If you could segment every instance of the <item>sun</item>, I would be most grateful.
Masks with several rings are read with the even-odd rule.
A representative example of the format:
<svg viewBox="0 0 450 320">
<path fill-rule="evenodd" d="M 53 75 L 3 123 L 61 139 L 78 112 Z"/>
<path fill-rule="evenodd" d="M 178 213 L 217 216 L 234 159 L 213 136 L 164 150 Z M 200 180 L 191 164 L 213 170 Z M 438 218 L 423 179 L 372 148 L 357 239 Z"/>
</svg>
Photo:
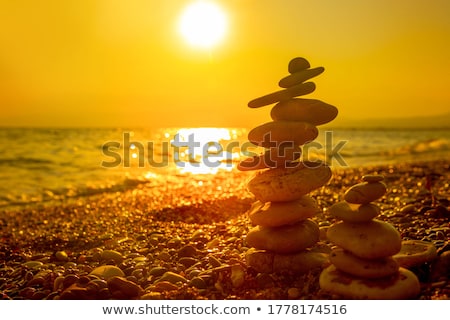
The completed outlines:
<svg viewBox="0 0 450 320">
<path fill-rule="evenodd" d="M 183 38 L 192 46 L 203 48 L 210 48 L 217 44 L 222 40 L 226 33 L 228 25 L 227 17 L 223 9 L 215 3 L 210 1 L 196 1 L 188 6 L 183 12 L 179 21 L 179 31 Z"/>
</svg>

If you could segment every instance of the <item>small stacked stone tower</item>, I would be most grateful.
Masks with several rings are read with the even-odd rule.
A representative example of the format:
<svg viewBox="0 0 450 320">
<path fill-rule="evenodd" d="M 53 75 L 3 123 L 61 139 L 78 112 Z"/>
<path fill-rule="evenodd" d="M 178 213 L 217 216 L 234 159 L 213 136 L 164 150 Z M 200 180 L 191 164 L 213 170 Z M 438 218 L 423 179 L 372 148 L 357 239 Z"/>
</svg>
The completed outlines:
<svg viewBox="0 0 450 320">
<path fill-rule="evenodd" d="M 337 246 L 330 254 L 331 265 L 322 271 L 319 282 L 321 287 L 325 291 L 354 299 L 406 299 L 416 296 L 420 290 L 420 285 L 416 276 L 410 271 L 399 266 L 393 256 L 400 251 L 402 244 L 400 234 L 391 224 L 375 219 L 380 213 L 380 208 L 372 202 L 382 197 L 386 192 L 387 188 L 383 181 L 385 177 L 378 175 L 363 176 L 363 182 L 353 186 L 345 192 L 344 200 L 333 205 L 329 209 L 329 213 L 342 221 L 333 224 L 327 231 L 327 238 Z"/>
</svg>

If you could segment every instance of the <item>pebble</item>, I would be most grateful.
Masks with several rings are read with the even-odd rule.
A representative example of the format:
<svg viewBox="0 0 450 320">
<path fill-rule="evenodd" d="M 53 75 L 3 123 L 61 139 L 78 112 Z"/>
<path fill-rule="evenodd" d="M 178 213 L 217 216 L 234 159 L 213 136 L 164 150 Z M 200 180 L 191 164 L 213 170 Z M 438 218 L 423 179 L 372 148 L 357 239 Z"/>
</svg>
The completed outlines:
<svg viewBox="0 0 450 320">
<path fill-rule="evenodd" d="M 425 263 L 433 261 L 437 258 L 437 250 L 433 243 L 424 241 L 416 240 L 403 240 L 400 251 L 393 257 L 401 267 L 408 268 L 421 265 Z"/>
<path fill-rule="evenodd" d="M 307 195 L 303 195 L 300 199 L 287 202 L 268 202 L 264 203 L 260 201 L 255 202 L 249 210 L 248 215 L 252 223 L 255 225 L 270 227 L 274 227 L 292 224 L 312 217 L 321 211 L 313 198 Z"/>
<path fill-rule="evenodd" d="M 291 87 L 284 90 L 279 91 L 257 98 L 253 100 L 248 103 L 248 107 L 253 108 L 257 108 L 275 103 L 311 93 L 315 90 L 315 84 L 312 82 L 305 82 Z"/>
<path fill-rule="evenodd" d="M 328 208 L 328 212 L 335 217 L 344 221 L 349 222 L 356 222 L 354 223 L 363 222 L 369 222 L 380 214 L 380 208 L 376 205 L 370 203 L 362 205 L 351 204 L 345 201 L 341 201 L 332 205 L 332 206 Z"/>
<path fill-rule="evenodd" d="M 67 269 L 75 269 L 77 268 L 77 264 L 74 262 L 69 262 L 71 261 L 67 262 L 64 264 L 64 268 Z"/>
<path fill-rule="evenodd" d="M 282 226 L 275 228 L 257 226 L 250 230 L 247 235 L 246 240 L 249 246 L 259 249 L 263 249 L 279 253 L 285 253 L 283 254 L 298 252 L 310 247 L 314 245 L 319 239 L 319 228 L 314 221 L 308 219 L 295 224 Z"/>
<path fill-rule="evenodd" d="M 148 292 L 146 293 L 139 298 L 142 300 L 158 300 L 162 299 L 162 294 L 159 292 Z"/>
<path fill-rule="evenodd" d="M 211 255 L 209 255 L 208 258 L 209 264 L 214 268 L 222 266 L 222 263 L 215 257 Z"/>
<path fill-rule="evenodd" d="M 399 233 L 391 224 L 375 219 L 371 221 L 363 223 L 359 223 L 339 222 L 332 225 L 327 232 L 327 238 L 334 244 L 350 252 L 358 257 L 366 259 L 374 259 L 387 257 L 400 252 L 402 241 Z"/>
<path fill-rule="evenodd" d="M 63 287 L 63 282 L 64 278 L 63 276 L 59 276 L 55 278 L 53 282 L 53 291 L 57 291 Z"/>
<path fill-rule="evenodd" d="M 295 72 L 283 78 L 279 81 L 279 86 L 283 88 L 288 88 L 302 83 L 310 79 L 319 75 L 324 72 L 325 69 L 322 67 L 315 67 L 317 68 L 306 69 Z"/>
<path fill-rule="evenodd" d="M 63 287 L 63 288 L 67 288 L 71 286 L 73 284 L 78 282 L 79 278 L 80 277 L 74 274 L 70 274 L 65 276 L 62 283 Z"/>
<path fill-rule="evenodd" d="M 417 209 L 415 205 L 414 204 L 410 204 L 405 206 L 400 209 L 400 212 L 404 214 L 410 214 L 416 211 Z"/>
<path fill-rule="evenodd" d="M 159 291 L 157 292 L 170 291 L 177 290 L 178 288 L 178 286 L 168 281 L 161 281 L 152 286 L 152 291 Z"/>
<path fill-rule="evenodd" d="M 179 283 L 179 282 L 184 283 L 188 282 L 188 280 L 184 277 L 180 275 L 170 271 L 168 271 L 164 273 L 162 277 L 160 277 L 156 282 L 155 280 L 155 284 L 162 281 L 167 281 L 174 284 Z"/>
<path fill-rule="evenodd" d="M 43 262 L 39 261 L 29 261 L 25 262 L 21 265 L 23 266 L 30 269 L 36 269 L 42 267 L 44 265 Z"/>
<path fill-rule="evenodd" d="M 109 290 L 112 292 L 118 290 L 122 292 L 125 296 L 131 298 L 140 296 L 143 292 L 144 290 L 137 284 L 120 276 L 114 276 L 110 278 L 109 278 L 107 282 Z"/>
<path fill-rule="evenodd" d="M 338 109 L 336 107 L 319 100 L 311 99 L 291 99 L 278 103 L 271 109 L 271 118 L 276 121 L 280 121 L 284 120 L 289 121 L 301 121 L 309 123 L 315 126 L 325 124 L 335 119 L 338 113 Z"/>
<path fill-rule="evenodd" d="M 198 254 L 198 250 L 193 246 L 189 244 L 184 246 L 178 250 L 178 257 L 194 257 Z"/>
<path fill-rule="evenodd" d="M 206 244 L 206 248 L 209 249 L 213 249 L 217 247 L 220 243 L 220 240 L 218 238 L 214 238 Z"/>
<path fill-rule="evenodd" d="M 275 147 L 281 144 L 290 143 L 296 146 L 300 146 L 317 138 L 318 134 L 318 129 L 313 125 L 306 122 L 296 121 L 287 121 L 284 120 L 280 121 L 273 121 L 265 123 L 250 130 L 248 134 L 248 139 L 253 144 L 267 148 Z"/>
<path fill-rule="evenodd" d="M 420 291 L 420 284 L 414 273 L 401 267 L 398 272 L 392 276 L 379 279 L 367 279 L 352 277 L 347 274 L 336 269 L 335 265 L 329 265 L 321 274 L 319 280 L 320 287 L 325 291 L 345 297 L 349 299 L 380 300 L 400 300 L 409 299 L 417 297 Z"/>
<path fill-rule="evenodd" d="M 207 284 L 206 284 L 205 280 L 200 277 L 193 277 L 189 282 L 190 285 L 195 287 L 199 289 L 205 289 L 207 288 Z"/>
<path fill-rule="evenodd" d="M 163 251 L 159 253 L 157 257 L 158 259 L 166 262 L 170 261 L 172 257 L 171 256 L 169 252 L 167 251 Z"/>
<path fill-rule="evenodd" d="M 331 169 L 327 165 L 319 163 L 311 164 L 305 162 L 303 166 L 295 168 L 279 168 L 258 172 L 247 184 L 248 190 L 253 193 L 257 200 L 264 202 L 275 201 L 273 202 L 293 201 L 298 199 L 312 191 L 326 184 L 330 179 L 332 175 Z"/>
<path fill-rule="evenodd" d="M 200 275 L 201 274 L 201 270 L 197 269 L 192 269 L 190 268 L 185 271 L 187 274 L 188 272 L 188 278 L 191 279 Z"/>
<path fill-rule="evenodd" d="M 231 268 L 231 273 L 230 278 L 232 285 L 234 288 L 238 288 L 242 286 L 244 284 L 245 280 L 245 270 L 239 265 L 232 265 Z"/>
<path fill-rule="evenodd" d="M 329 258 L 331 263 L 339 270 L 358 277 L 365 278 L 381 278 L 395 274 L 399 269 L 399 265 L 392 257 L 388 257 L 377 259 L 362 259 L 341 248 L 337 248 L 331 252 Z"/>
<path fill-rule="evenodd" d="M 186 267 L 189 267 L 197 263 L 197 260 L 195 258 L 189 257 L 182 257 L 177 261 Z"/>
<path fill-rule="evenodd" d="M 61 293 L 60 298 L 62 300 L 81 300 L 94 299 L 95 297 L 95 293 L 90 292 L 87 288 L 83 287 L 77 283 L 73 283 Z"/>
<path fill-rule="evenodd" d="M 191 236 L 191 239 L 194 241 L 196 241 L 204 237 L 205 237 L 205 232 L 201 229 L 196 230 Z"/>
<path fill-rule="evenodd" d="M 269 274 L 273 272 L 273 262 L 275 254 L 266 250 L 260 250 L 253 248 L 249 248 L 245 255 L 246 264 L 254 269 L 258 272 L 266 274 Z"/>
<path fill-rule="evenodd" d="M 310 64 L 305 58 L 301 57 L 295 57 L 297 58 L 293 58 L 288 64 L 288 72 L 292 74 L 293 73 L 298 72 L 302 70 L 310 68 Z"/>
<path fill-rule="evenodd" d="M 100 279 L 95 279 L 91 280 L 88 284 L 88 285 L 90 284 L 94 285 L 100 290 L 108 287 L 107 281 Z"/>
<path fill-rule="evenodd" d="M 270 148 L 263 153 L 264 154 L 254 156 L 243 160 L 238 163 L 237 169 L 241 171 L 258 170 L 267 168 L 286 167 L 294 167 L 298 164 L 292 162 L 295 160 L 300 158 L 301 154 L 301 149 L 292 143 L 287 142 L 281 147 L 276 147 Z"/>
<path fill-rule="evenodd" d="M 441 254 L 440 254 L 435 262 L 432 266 L 431 273 L 431 278 L 435 280 L 442 279 L 440 278 L 445 278 L 448 280 L 450 276 L 450 251 L 446 251 Z"/>
<path fill-rule="evenodd" d="M 36 291 L 36 289 L 32 287 L 25 287 L 19 291 L 19 295 L 22 297 L 26 299 L 31 299 L 31 298 Z"/>
<path fill-rule="evenodd" d="M 46 282 L 46 280 L 41 276 L 35 276 L 34 278 L 29 281 L 28 281 L 26 285 L 31 287 L 34 286 L 43 286 Z"/>
<path fill-rule="evenodd" d="M 121 269 L 113 265 L 104 265 L 96 268 L 88 274 L 93 275 L 106 280 L 115 276 L 119 276 L 124 277 L 125 275 Z"/>
<path fill-rule="evenodd" d="M 275 283 L 273 277 L 268 273 L 258 273 L 255 278 L 257 282 L 259 288 L 265 289 L 266 288 L 270 288 L 274 287 Z"/>
<path fill-rule="evenodd" d="M 246 253 L 245 257 L 247 265 L 258 272 L 265 274 L 289 272 L 299 274 L 303 274 L 315 269 L 326 267 L 329 263 L 328 254 L 309 249 L 291 254 L 277 254 L 270 251 L 251 248 Z"/>
<path fill-rule="evenodd" d="M 66 252 L 64 251 L 57 251 L 55 254 L 55 256 L 56 260 L 61 261 L 68 261 L 68 256 Z"/>
<path fill-rule="evenodd" d="M 355 185 L 350 188 L 345 192 L 344 196 L 344 200 L 350 203 L 357 204 L 367 204 L 380 198 L 386 193 L 387 189 L 386 185 L 382 182 L 364 182 Z"/>
<path fill-rule="evenodd" d="M 150 275 L 158 277 L 162 276 L 164 273 L 168 271 L 168 269 L 164 267 L 158 266 L 157 266 L 150 269 L 149 274 Z"/>
<path fill-rule="evenodd" d="M 143 256 L 139 256 L 141 255 L 134 257 L 132 258 L 133 262 L 137 263 L 135 264 L 142 263 L 143 263 L 147 261 L 148 260 L 147 257 Z"/>
<path fill-rule="evenodd" d="M 287 292 L 288 294 L 288 299 L 296 299 L 300 297 L 300 290 L 297 288 L 289 288 Z"/>
<path fill-rule="evenodd" d="M 101 259 L 106 261 L 113 260 L 115 263 L 120 264 L 122 261 L 123 263 L 124 258 L 122 255 L 122 254 L 115 250 L 105 250 L 101 252 Z"/>
<path fill-rule="evenodd" d="M 363 181 L 366 182 L 370 183 L 373 182 L 380 182 L 384 180 L 384 176 L 382 175 L 363 175 L 362 178 Z"/>
</svg>

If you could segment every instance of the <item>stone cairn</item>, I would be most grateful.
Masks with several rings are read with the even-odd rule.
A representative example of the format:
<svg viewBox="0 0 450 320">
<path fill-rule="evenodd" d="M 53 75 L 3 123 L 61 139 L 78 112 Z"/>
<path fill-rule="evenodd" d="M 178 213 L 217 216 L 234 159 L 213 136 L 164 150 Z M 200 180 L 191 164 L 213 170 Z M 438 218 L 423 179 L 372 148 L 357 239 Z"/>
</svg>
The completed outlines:
<svg viewBox="0 0 450 320">
<path fill-rule="evenodd" d="M 337 246 L 331 252 L 329 257 L 331 265 L 322 271 L 319 281 L 321 288 L 325 291 L 342 296 L 354 299 L 405 299 L 417 296 L 420 290 L 420 284 L 414 273 L 400 266 L 394 255 L 400 252 L 402 245 L 401 237 L 399 233 L 391 224 L 375 219 L 380 213 L 380 208 L 372 202 L 382 197 L 386 192 L 387 188 L 383 181 L 384 177 L 380 175 L 367 175 L 362 178 L 363 182 L 353 186 L 345 192 L 343 201 L 336 203 L 329 208 L 329 213 L 336 218 L 342 220 L 333 224 L 327 231 L 327 239 Z"/>
<path fill-rule="evenodd" d="M 324 267 L 328 260 L 328 256 L 313 246 L 319 241 L 319 226 L 310 218 L 321 211 L 316 202 L 308 193 L 326 184 L 331 177 L 331 169 L 325 163 L 300 160 L 302 144 L 315 140 L 319 133 L 316 126 L 330 122 L 337 116 L 337 108 L 318 100 L 294 98 L 314 92 L 316 85 L 312 82 L 304 82 L 324 72 L 324 67 L 310 68 L 309 62 L 303 58 L 294 58 L 288 65 L 289 75 L 279 81 L 279 86 L 285 89 L 254 99 L 247 104 L 251 109 L 277 103 L 271 110 L 272 121 L 261 125 L 251 130 L 248 135 L 249 142 L 266 149 L 264 153 L 241 161 L 238 165 L 238 170 L 259 170 L 248 183 L 248 189 L 257 199 L 248 212 L 249 218 L 255 227 L 246 235 L 246 242 L 251 247 L 246 254 L 246 264 L 261 273 L 286 272 L 303 273 L 318 267 Z"/>
</svg>

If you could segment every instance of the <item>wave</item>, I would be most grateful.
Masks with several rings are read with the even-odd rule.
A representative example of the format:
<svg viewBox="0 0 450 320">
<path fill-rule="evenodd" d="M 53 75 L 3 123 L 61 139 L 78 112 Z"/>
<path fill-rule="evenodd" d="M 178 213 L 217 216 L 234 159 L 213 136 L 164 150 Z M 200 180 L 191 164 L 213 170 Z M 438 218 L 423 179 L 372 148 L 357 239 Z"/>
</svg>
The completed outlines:
<svg viewBox="0 0 450 320">
<path fill-rule="evenodd" d="M 430 139 L 422 141 L 415 142 L 407 145 L 390 148 L 387 146 L 375 148 L 360 148 L 359 150 L 356 148 L 345 150 L 339 151 L 340 155 L 351 158 L 364 157 L 368 157 L 377 156 L 384 157 L 388 156 L 390 157 L 395 156 L 412 155 L 432 153 L 438 152 L 441 153 L 450 152 L 450 140 L 442 138 L 438 138 L 436 139 Z"/>
<path fill-rule="evenodd" d="M 394 150 L 394 154 L 419 154 L 421 153 L 449 151 L 450 149 L 450 141 L 442 138 L 435 139 L 429 139 L 424 141 L 420 141 Z"/>
<path fill-rule="evenodd" d="M 101 146 L 108 141 L 116 141 L 122 143 L 121 147 L 116 150 L 124 159 L 123 146 L 123 130 L 61 130 L 57 131 L 35 130 L 0 130 L 0 178 L 3 182 L 0 186 L 0 206 L 18 205 L 83 196 L 114 192 L 137 188 L 142 184 L 152 187 L 161 188 L 173 178 L 175 183 L 196 177 L 195 173 L 186 178 L 189 170 L 175 169 L 173 148 L 163 148 L 163 143 L 168 143 L 178 129 L 166 129 L 153 132 L 135 130 L 131 141 L 141 141 L 145 147 L 143 155 L 148 159 L 151 154 L 156 162 L 165 162 L 168 166 L 153 166 L 148 160 L 143 168 L 130 150 L 130 167 L 125 167 L 123 163 L 113 168 L 101 167 L 102 160 L 109 160 L 102 152 Z M 450 130 L 443 131 L 431 130 L 426 131 L 408 130 L 355 130 L 347 129 L 333 130 L 330 134 L 323 130 L 316 141 L 320 143 L 312 145 L 308 153 L 303 147 L 304 156 L 311 160 L 315 158 L 340 165 L 345 162 L 350 167 L 376 163 L 379 164 L 415 160 L 431 160 L 438 157 L 448 159 L 450 154 Z M 247 156 L 237 148 L 230 151 L 225 150 L 216 153 L 208 151 L 211 156 L 210 162 L 219 162 L 218 168 L 226 168 L 229 173 L 236 163 Z M 231 142 L 235 140 L 242 146 L 248 142 L 245 132 L 229 130 Z M 212 136 L 208 130 L 201 137 L 206 142 L 216 139 L 220 141 L 221 137 Z M 212 170 L 190 170 L 196 173 L 212 173 Z M 145 141 L 154 141 L 149 150 Z M 186 152 L 184 156 L 187 163 L 191 154 Z M 336 163 L 339 156 L 343 158 L 344 162 Z M 192 163 L 193 169 L 198 168 L 197 163 Z"/>
<path fill-rule="evenodd" d="M 16 158 L 6 158 L 0 159 L 0 166 L 4 166 L 23 167 L 29 167 L 44 166 L 56 164 L 52 161 L 47 159 L 43 159 L 26 157 L 18 157 Z"/>
</svg>

